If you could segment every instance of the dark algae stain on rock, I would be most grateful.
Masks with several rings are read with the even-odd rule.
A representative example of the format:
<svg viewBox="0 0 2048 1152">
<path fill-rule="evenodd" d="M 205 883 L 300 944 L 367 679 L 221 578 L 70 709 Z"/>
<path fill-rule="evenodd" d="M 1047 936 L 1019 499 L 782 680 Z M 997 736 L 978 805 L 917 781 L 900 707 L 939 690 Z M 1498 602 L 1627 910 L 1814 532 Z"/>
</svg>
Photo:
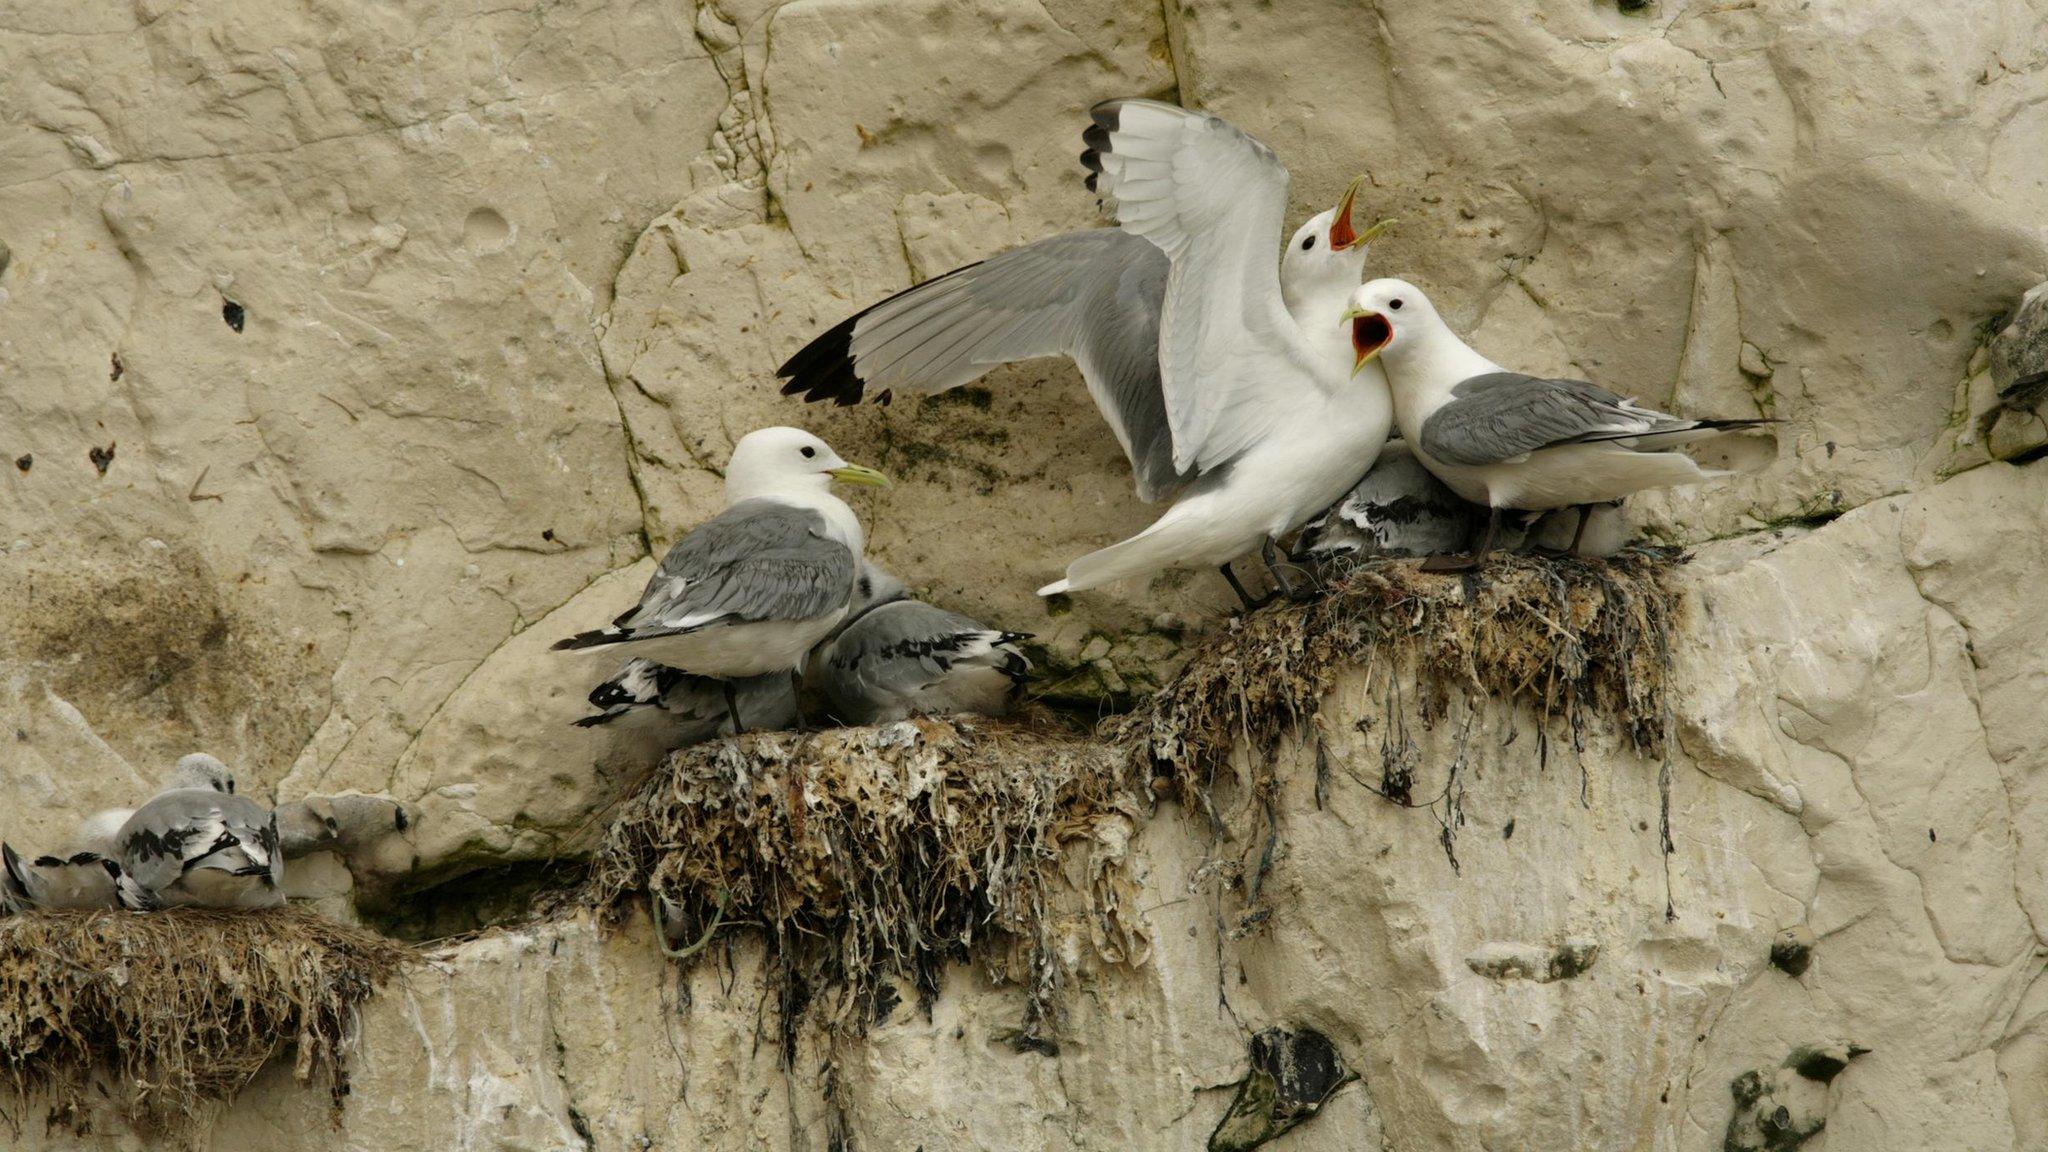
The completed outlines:
<svg viewBox="0 0 2048 1152">
<path fill-rule="evenodd" d="M 1250 1068 L 1229 1109 L 1208 1140 L 1208 1152 L 1246 1152 L 1269 1142 L 1315 1116 L 1339 1088 L 1355 1079 L 1330 1041 L 1319 1032 L 1272 1027 L 1253 1035 L 1249 1048 Z"/>
<path fill-rule="evenodd" d="M 242 305 L 232 300 L 224 300 L 222 308 L 222 317 L 226 324 L 236 333 L 240 333 L 244 330 L 245 322 L 245 311 Z"/>
<path fill-rule="evenodd" d="M 90 449 L 88 454 L 89 458 L 99 475 L 104 476 L 107 472 L 114 460 L 117 446 L 116 442 L 111 442 L 103 449 L 95 446 Z"/>
</svg>

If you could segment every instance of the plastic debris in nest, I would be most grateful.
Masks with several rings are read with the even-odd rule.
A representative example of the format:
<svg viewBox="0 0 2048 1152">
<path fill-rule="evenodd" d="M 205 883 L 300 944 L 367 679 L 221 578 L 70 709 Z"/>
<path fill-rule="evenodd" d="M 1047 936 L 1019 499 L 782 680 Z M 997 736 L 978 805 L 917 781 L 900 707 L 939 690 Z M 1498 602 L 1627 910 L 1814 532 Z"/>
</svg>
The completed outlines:
<svg viewBox="0 0 2048 1152">
<path fill-rule="evenodd" d="M 962 716 L 811 733 L 758 733 L 678 751 L 623 807 L 593 865 L 587 896 L 614 921 L 646 901 L 664 918 L 679 960 L 698 956 L 722 928 L 747 923 L 765 932 L 781 987 L 784 1052 L 790 1053 L 803 1016 L 833 1035 L 863 1033 L 885 979 L 908 978 L 928 1003 L 948 961 L 977 958 L 994 981 L 1025 984 L 1031 998 L 1021 1045 L 1044 1047 L 1056 1031 L 1060 981 L 1082 941 L 1107 963 L 1140 963 L 1146 948 L 1122 862 L 1141 809 L 1126 785 L 1121 751 L 1047 727 Z"/>
<path fill-rule="evenodd" d="M 407 945 L 294 908 L 257 911 L 178 908 L 150 914 L 35 910 L 0 920 L 0 1076 L 19 1104 L 47 1100 L 52 1122 L 87 1125 L 88 1090 L 96 1083 L 116 1091 L 116 1104 L 144 1130 L 173 1134 L 205 1101 L 229 1099 L 276 1055 L 291 1045 L 299 1082 L 325 1081 L 338 1108 L 347 1088 L 345 1049 L 357 1006 L 415 954 Z M 18 1126 L 21 1115 L 10 1107 L 7 1118 Z"/>
<path fill-rule="evenodd" d="M 1201 649 L 1149 705 L 1114 723 L 1114 733 L 1159 787 L 1222 825 L 1209 796 L 1213 783 L 1231 775 L 1230 755 L 1241 744 L 1257 756 L 1269 754 L 1284 735 L 1309 732 L 1325 697 L 1345 670 L 1364 669 L 1369 683 L 1384 684 L 1388 798 L 1408 806 L 1413 747 L 1405 735 L 1411 719 L 1429 727 L 1447 716 L 1452 692 L 1525 704 L 1549 722 L 1560 718 L 1577 749 L 1595 718 L 1612 724 L 1633 749 L 1652 758 L 1663 756 L 1666 737 L 1665 689 L 1675 596 L 1666 580 L 1674 554 L 1660 550 L 1632 550 L 1602 561 L 1495 553 L 1472 574 L 1422 574 L 1414 561 L 1374 559 L 1332 569 L 1322 596 L 1253 613 Z M 1445 848 L 1460 820 L 1455 777 L 1444 786 Z M 1277 784 L 1266 771 L 1248 782 L 1269 808 Z"/>
</svg>

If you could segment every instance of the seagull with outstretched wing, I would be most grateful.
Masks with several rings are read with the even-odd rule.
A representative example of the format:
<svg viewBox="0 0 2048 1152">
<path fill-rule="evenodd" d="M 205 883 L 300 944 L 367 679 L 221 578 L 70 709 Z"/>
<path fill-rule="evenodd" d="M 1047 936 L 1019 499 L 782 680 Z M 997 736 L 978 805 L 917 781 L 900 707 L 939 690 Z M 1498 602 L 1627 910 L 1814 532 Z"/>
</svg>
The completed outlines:
<svg viewBox="0 0 2048 1152">
<path fill-rule="evenodd" d="M 1040 589 L 1041 596 L 1072 592 L 1173 567 L 1217 565 L 1233 583 L 1228 562 L 1262 546 L 1271 567 L 1274 543 L 1337 501 L 1372 465 L 1389 434 L 1393 408 L 1382 375 L 1350 372 L 1344 301 L 1319 297 L 1290 309 L 1274 251 L 1287 208 L 1288 172 L 1265 146 L 1216 117 L 1145 100 L 1117 100 L 1094 107 L 1083 160 L 1120 229 L 1155 244 L 1170 264 L 1160 315 L 1158 353 L 1161 393 L 1176 471 L 1199 474 L 1170 509 L 1139 535 L 1073 561 L 1064 578 Z"/>
</svg>

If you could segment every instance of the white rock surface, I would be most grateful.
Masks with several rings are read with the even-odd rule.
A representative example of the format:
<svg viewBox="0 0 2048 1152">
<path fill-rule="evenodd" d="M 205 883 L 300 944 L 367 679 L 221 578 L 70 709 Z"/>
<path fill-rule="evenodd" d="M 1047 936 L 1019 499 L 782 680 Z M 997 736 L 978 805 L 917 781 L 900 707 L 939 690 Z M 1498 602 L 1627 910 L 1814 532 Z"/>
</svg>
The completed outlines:
<svg viewBox="0 0 2048 1152">
<path fill-rule="evenodd" d="M 1084 107 L 1106 95 L 1177 95 L 1260 134 L 1294 166 L 1297 217 L 1369 171 L 1361 212 L 1403 218 L 1374 261 L 1425 283 L 1487 353 L 1523 369 L 1578 372 L 1685 412 L 1785 417 L 1776 464 L 1726 486 L 1641 500 L 1631 519 L 1701 548 L 1678 672 L 1671 858 L 1657 850 L 1657 767 L 1595 746 L 1581 776 L 1566 754 L 1537 772 L 1529 736 L 1477 756 L 1452 873 L 1427 814 L 1393 810 L 1343 777 L 1318 811 L 1296 756 L 1264 930 L 1220 943 L 1238 897 L 1188 885 L 1213 845 L 1169 811 L 1140 837 L 1156 950 L 1142 971 L 1088 973 L 1058 1058 L 1010 1050 L 1018 997 L 959 973 L 929 1019 L 899 1010 L 843 1066 L 860 1147 L 1201 1147 L 1244 1067 L 1246 1037 L 1273 1023 L 1323 1030 L 1363 1078 L 1276 1147 L 1719 1149 L 1737 1076 L 1812 1043 L 1871 1047 L 1835 1081 L 1822 1149 L 2047 1148 L 2048 618 L 2032 591 L 2048 557 L 2048 479 L 1992 460 L 2034 450 L 2040 429 L 1989 413 L 1988 325 L 2048 274 L 2048 15 L 2039 1 L 1785 0 L 1537 3 L 1289 0 L 570 0 L 534 8 L 299 0 L 112 7 L 0 1 L 0 463 L 0 557 L 0 837 L 36 846 L 203 746 L 276 795 L 387 789 L 416 813 L 417 882 L 581 849 L 649 751 L 567 726 L 597 670 L 546 645 L 618 610 L 664 544 L 710 509 L 731 440 L 762 422 L 804 422 L 901 483 L 862 505 L 879 558 L 949 604 L 1047 641 L 1067 692 L 1143 689 L 1228 599 L 1205 575 L 1110 591 L 1054 617 L 1029 592 L 1069 558 L 1145 524 L 1116 447 L 1069 368 L 1033 364 L 992 374 L 983 392 L 854 412 L 802 408 L 775 395 L 771 369 L 825 323 L 918 277 L 1093 217 L 1073 159 Z M 728 966 L 675 978 L 637 930 L 612 942 L 573 926 L 470 943 L 373 1005 L 344 1129 L 277 1070 L 220 1117 L 217 1148 L 824 1148 L 815 1052 L 786 1078 L 756 1034 L 758 956 L 742 937 Z M 1584 938 L 1600 947 L 1592 969 L 1551 983 L 1478 976 L 1468 956 Z M 1772 936 L 1804 922 L 1819 940 L 1802 978 L 1767 966 Z M 1352 692 L 1324 720 L 1346 763 L 1365 773 Z M 140 1147 L 114 1128 L 83 1142 L 25 1130 L 26 1147 Z M 992 539 L 1019 558 L 992 573 Z"/>
</svg>

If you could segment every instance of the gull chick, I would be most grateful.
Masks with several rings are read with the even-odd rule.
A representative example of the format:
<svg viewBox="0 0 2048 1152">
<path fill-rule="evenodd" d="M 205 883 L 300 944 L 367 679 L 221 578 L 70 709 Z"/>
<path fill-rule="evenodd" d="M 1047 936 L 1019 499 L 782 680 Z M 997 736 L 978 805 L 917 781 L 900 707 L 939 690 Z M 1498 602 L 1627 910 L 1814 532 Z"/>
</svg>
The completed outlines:
<svg viewBox="0 0 2048 1152">
<path fill-rule="evenodd" d="M 972 619 L 911 598 L 900 580 L 872 565 L 864 565 L 855 613 L 812 655 L 810 680 L 821 690 L 834 719 L 847 724 L 877 724 L 919 715 L 977 714 L 999 716 L 1009 713 L 1021 695 L 1030 664 L 1016 645 L 1027 635 L 991 629 Z"/>
<path fill-rule="evenodd" d="M 847 463 L 820 438 L 795 428 L 773 427 L 750 432 L 735 445 L 725 478 L 726 509 L 685 535 L 670 549 L 637 604 L 607 626 L 556 642 L 556 650 L 609 646 L 687 672 L 719 680 L 734 732 L 745 730 L 733 681 L 776 672 L 796 680 L 809 649 L 831 632 L 847 614 L 864 545 L 864 532 L 852 509 L 828 490 L 833 481 L 879 486 L 888 484 L 880 472 Z"/>
<path fill-rule="evenodd" d="M 1275 542 L 1331 505 L 1370 469 L 1388 435 L 1393 414 L 1385 380 L 1375 370 L 1351 371 L 1343 303 L 1334 292 L 1290 297 L 1271 246 L 1278 240 L 1288 201 L 1289 174 L 1268 148 L 1218 118 L 1151 101 L 1117 99 L 1092 108 L 1083 161 L 1120 228 L 1157 246 L 1170 264 L 1158 328 L 1160 387 L 1176 472 L 1198 474 L 1171 508 L 1141 534 L 1072 561 L 1063 579 L 1039 589 L 1040 596 L 1071 592 L 1175 567 L 1218 566 L 1248 607 L 1254 603 L 1228 569 L 1231 560 L 1259 548 L 1283 590 L 1292 590 L 1273 560 Z M 1353 243 L 1342 267 L 1359 276 L 1365 252 Z M 1313 234 L 1295 243 L 1318 243 Z"/>
<path fill-rule="evenodd" d="M 587 699 L 598 711 L 575 721 L 578 727 L 594 727 L 624 721 L 665 722 L 673 727 L 669 735 L 671 748 L 698 744 L 719 734 L 729 721 L 724 698 L 724 682 L 693 674 L 637 656 L 625 663 L 617 674 L 594 688 Z M 751 730 L 779 730 L 793 725 L 798 715 L 797 693 L 788 675 L 773 673 L 732 682 L 739 713 Z"/>
<path fill-rule="evenodd" d="M 1422 464 L 1460 497 L 1489 509 L 1486 528 L 1472 556 L 1431 558 L 1423 568 L 1436 571 L 1470 568 L 1492 548 L 1503 510 L 1581 509 L 1572 549 L 1580 547 L 1587 506 L 1617 501 L 1644 489 L 1689 484 L 1726 475 L 1672 449 L 1732 432 L 1774 423 L 1763 419 L 1687 419 L 1659 412 L 1583 380 L 1541 378 L 1510 371 L 1477 353 L 1449 329 L 1425 294 L 1405 281 L 1385 277 L 1360 286 L 1348 314 L 1355 361 L 1360 371 L 1381 362 L 1391 385 L 1399 432 Z"/>
<path fill-rule="evenodd" d="M 282 905 L 284 864 L 275 812 L 234 793 L 235 783 L 226 765 L 208 754 L 192 754 L 181 759 L 174 768 L 167 788 L 135 811 L 115 835 L 114 845 L 122 875 L 121 903 L 136 911 L 160 905 L 194 905 L 219 908 L 256 908 Z"/>
</svg>

